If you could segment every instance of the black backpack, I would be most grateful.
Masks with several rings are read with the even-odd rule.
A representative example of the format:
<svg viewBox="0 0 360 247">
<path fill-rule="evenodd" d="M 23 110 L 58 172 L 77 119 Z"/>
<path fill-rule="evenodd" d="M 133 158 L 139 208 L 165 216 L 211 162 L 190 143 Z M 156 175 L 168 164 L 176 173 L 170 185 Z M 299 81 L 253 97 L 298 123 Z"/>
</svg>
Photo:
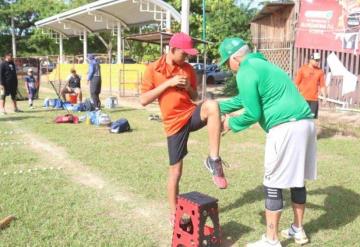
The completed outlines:
<svg viewBox="0 0 360 247">
<path fill-rule="evenodd" d="M 83 110 L 86 111 L 93 111 L 95 110 L 95 106 L 94 105 L 91 101 L 90 99 L 86 99 L 84 103 L 84 105 Z"/>
<path fill-rule="evenodd" d="M 117 120 L 111 124 L 110 133 L 120 133 L 124 132 L 131 131 L 131 128 L 129 123 L 127 119 L 123 118 Z"/>
</svg>

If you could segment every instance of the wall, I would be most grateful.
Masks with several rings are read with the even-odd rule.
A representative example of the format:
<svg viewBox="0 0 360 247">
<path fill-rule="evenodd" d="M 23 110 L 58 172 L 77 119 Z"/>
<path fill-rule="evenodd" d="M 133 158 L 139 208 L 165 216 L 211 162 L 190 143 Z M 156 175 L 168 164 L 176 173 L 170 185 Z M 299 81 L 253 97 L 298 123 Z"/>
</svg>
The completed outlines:
<svg viewBox="0 0 360 247">
<path fill-rule="evenodd" d="M 146 65 L 142 64 L 101 64 L 102 86 L 102 90 L 119 92 L 122 90 L 133 90 L 137 91 L 140 85 L 144 71 L 145 71 Z M 82 78 L 81 83 L 86 84 L 88 68 L 88 64 L 58 64 L 54 70 L 49 74 L 48 79 L 54 81 L 58 81 L 65 82 L 70 74 L 70 71 L 73 67 Z M 125 74 L 121 72 L 125 70 Z"/>
</svg>

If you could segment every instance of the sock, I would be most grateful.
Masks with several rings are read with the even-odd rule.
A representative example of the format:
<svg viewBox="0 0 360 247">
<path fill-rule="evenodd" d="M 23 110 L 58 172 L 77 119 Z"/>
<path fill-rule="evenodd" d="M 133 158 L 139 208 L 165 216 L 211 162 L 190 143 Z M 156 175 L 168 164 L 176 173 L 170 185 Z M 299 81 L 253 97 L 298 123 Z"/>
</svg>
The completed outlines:
<svg viewBox="0 0 360 247">
<path fill-rule="evenodd" d="M 292 227 L 295 232 L 300 232 L 302 229 L 302 227 L 299 228 L 294 225 L 293 223 L 292 226 Z"/>
<path fill-rule="evenodd" d="M 212 156 L 209 157 L 214 161 L 218 160 L 219 158 L 219 156 L 214 157 Z"/>
</svg>

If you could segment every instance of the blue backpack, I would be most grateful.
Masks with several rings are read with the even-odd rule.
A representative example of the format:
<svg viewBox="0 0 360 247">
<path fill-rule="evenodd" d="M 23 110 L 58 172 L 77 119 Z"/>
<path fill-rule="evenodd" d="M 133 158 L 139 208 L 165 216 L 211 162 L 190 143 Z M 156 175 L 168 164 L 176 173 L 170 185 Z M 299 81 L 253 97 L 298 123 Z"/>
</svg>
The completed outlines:
<svg viewBox="0 0 360 247">
<path fill-rule="evenodd" d="M 123 118 L 117 120 L 111 124 L 110 133 L 120 133 L 124 132 L 131 131 L 131 128 L 129 123 L 127 119 Z"/>
<path fill-rule="evenodd" d="M 59 99 L 55 99 L 55 103 L 54 108 L 57 109 L 63 109 L 63 102 Z"/>
<path fill-rule="evenodd" d="M 80 103 L 78 104 L 73 106 L 72 110 L 75 112 L 80 111 L 81 112 L 85 111 L 85 103 Z"/>
</svg>

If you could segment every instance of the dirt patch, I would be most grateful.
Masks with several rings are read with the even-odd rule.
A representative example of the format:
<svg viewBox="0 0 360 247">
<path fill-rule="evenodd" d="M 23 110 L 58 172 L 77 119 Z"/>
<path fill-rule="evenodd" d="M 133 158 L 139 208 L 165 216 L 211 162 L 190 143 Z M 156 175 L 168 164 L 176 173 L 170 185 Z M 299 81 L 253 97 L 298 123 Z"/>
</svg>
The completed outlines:
<svg viewBox="0 0 360 247">
<path fill-rule="evenodd" d="M 148 230 L 154 238 L 158 240 L 160 246 L 169 246 L 171 231 L 168 221 L 168 211 L 164 205 L 155 201 L 150 201 L 111 184 L 103 177 L 95 172 L 90 170 L 89 167 L 79 161 L 71 159 L 71 158 L 63 148 L 41 137 L 29 132 L 24 132 L 23 137 L 32 142 L 31 149 L 38 154 L 43 163 L 48 164 L 48 166 L 65 168 L 63 170 L 72 180 L 74 182 L 101 192 L 104 200 L 109 201 L 109 215 L 117 219 L 122 219 L 123 212 L 116 211 L 116 203 L 127 203 L 131 211 L 132 211 L 131 216 L 136 224 L 150 230 Z M 8 122 L 14 125 L 18 125 L 18 123 L 12 122 Z"/>
<path fill-rule="evenodd" d="M 317 135 L 318 139 L 330 138 L 337 139 L 356 139 L 360 138 L 360 134 L 354 128 L 341 125 L 338 125 L 326 123 L 320 123 L 317 127 Z"/>
</svg>

